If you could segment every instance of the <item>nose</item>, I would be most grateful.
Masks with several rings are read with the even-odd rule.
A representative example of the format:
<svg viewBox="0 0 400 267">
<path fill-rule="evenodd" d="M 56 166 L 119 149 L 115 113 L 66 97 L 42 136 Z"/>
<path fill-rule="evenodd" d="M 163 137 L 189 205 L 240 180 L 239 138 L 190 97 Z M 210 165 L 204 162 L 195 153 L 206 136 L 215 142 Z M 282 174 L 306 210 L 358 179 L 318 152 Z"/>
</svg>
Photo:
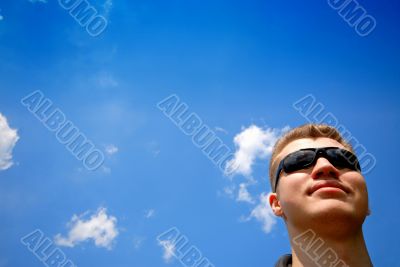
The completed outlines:
<svg viewBox="0 0 400 267">
<path fill-rule="evenodd" d="M 326 158 L 322 157 L 318 158 L 315 164 L 311 173 L 311 177 L 314 179 L 329 178 L 333 178 L 337 179 L 338 178 L 340 173 L 338 169 L 327 160 Z"/>
</svg>

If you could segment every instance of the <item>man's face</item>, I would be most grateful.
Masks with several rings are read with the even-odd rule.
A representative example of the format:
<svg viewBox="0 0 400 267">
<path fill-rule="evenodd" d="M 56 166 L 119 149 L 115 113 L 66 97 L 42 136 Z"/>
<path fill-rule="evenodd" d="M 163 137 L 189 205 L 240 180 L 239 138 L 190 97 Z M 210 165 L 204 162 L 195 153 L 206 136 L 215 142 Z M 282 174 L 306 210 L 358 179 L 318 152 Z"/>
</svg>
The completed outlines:
<svg viewBox="0 0 400 267">
<path fill-rule="evenodd" d="M 334 166 L 324 156 L 317 159 L 314 165 L 306 169 L 299 170 L 288 174 L 282 171 L 277 190 L 277 198 L 279 202 L 279 206 L 287 222 L 296 225 L 314 225 L 319 222 L 324 223 L 336 223 L 350 222 L 361 225 L 365 218 L 368 212 L 368 195 L 365 181 L 361 173 L 348 169 L 341 169 Z M 313 139 L 305 138 L 303 139 L 298 139 L 288 144 L 277 156 L 278 162 L 284 158 L 288 154 L 304 148 L 335 147 L 343 148 L 345 147 L 335 140 L 328 138 L 321 138 Z"/>
</svg>

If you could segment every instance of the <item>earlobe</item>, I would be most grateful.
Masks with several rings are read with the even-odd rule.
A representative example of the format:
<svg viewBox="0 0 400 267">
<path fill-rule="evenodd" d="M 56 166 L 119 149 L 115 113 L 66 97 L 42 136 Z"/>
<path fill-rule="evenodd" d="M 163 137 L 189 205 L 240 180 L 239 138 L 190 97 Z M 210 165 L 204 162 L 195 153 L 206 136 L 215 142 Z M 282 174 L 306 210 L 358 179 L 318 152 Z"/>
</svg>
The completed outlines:
<svg viewBox="0 0 400 267">
<path fill-rule="evenodd" d="M 271 208 L 273 212 L 276 216 L 282 217 L 283 214 L 280 203 L 277 197 L 277 194 L 275 193 L 270 193 L 269 196 L 269 203 Z"/>
</svg>

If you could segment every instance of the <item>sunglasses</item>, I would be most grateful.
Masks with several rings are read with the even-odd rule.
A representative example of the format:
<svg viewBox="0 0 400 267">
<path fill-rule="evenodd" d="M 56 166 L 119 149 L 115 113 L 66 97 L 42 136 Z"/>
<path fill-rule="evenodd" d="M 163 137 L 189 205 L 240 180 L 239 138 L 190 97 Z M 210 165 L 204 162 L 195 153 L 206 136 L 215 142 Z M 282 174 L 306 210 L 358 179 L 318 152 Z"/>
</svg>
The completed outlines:
<svg viewBox="0 0 400 267">
<path fill-rule="evenodd" d="M 274 187 L 274 193 L 276 190 L 282 169 L 286 173 L 291 173 L 300 170 L 308 168 L 314 165 L 318 158 L 322 157 L 326 158 L 329 162 L 337 168 L 341 169 L 346 168 L 360 172 L 361 170 L 359 162 L 356 156 L 351 152 L 347 150 L 336 147 L 325 147 L 321 148 L 307 148 L 296 151 L 289 154 L 280 162 L 276 173 Z"/>
</svg>

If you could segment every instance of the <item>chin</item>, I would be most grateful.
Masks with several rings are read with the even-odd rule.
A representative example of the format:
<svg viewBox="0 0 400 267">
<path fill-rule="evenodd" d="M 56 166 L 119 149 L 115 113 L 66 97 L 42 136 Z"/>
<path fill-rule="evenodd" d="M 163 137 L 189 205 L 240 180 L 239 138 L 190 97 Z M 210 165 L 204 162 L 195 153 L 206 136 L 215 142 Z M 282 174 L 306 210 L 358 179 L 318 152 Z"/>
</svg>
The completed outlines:
<svg viewBox="0 0 400 267">
<path fill-rule="evenodd" d="M 335 200 L 328 200 L 313 208 L 309 213 L 311 218 L 316 222 L 320 222 L 323 224 L 330 224 L 338 227 L 343 224 L 348 226 L 349 225 L 361 225 L 364 221 L 368 210 L 357 209 L 353 206 L 343 202 Z"/>
</svg>

